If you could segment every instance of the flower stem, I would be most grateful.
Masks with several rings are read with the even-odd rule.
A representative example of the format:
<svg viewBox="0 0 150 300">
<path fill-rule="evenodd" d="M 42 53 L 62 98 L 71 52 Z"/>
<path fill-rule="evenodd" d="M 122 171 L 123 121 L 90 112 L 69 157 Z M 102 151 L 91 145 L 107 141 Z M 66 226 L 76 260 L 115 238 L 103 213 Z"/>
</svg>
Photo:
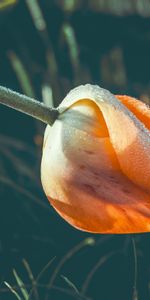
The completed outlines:
<svg viewBox="0 0 150 300">
<path fill-rule="evenodd" d="M 58 110 L 54 108 L 51 108 L 40 102 L 36 100 L 26 96 L 13 91 L 4 87 L 0 86 L 0 103 L 15 109 L 31 116 L 47 124 L 52 125 L 56 119 L 58 115 Z"/>
</svg>

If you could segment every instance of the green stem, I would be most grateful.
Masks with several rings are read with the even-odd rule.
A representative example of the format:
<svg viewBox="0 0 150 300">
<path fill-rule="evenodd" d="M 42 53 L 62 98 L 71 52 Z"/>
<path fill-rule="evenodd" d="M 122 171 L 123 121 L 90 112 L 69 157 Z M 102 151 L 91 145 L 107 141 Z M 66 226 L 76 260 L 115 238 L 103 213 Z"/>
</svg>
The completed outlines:
<svg viewBox="0 0 150 300">
<path fill-rule="evenodd" d="M 58 110 L 54 108 L 51 108 L 40 102 L 36 100 L 26 96 L 13 91 L 4 87 L 0 86 L 0 103 L 29 115 L 47 124 L 52 125 L 56 119 L 58 115 Z"/>
</svg>

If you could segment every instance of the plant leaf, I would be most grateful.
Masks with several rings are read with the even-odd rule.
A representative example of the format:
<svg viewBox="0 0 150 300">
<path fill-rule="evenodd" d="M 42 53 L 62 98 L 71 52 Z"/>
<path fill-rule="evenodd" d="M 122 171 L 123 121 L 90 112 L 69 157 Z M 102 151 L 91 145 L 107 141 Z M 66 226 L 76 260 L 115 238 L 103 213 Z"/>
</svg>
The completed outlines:
<svg viewBox="0 0 150 300">
<path fill-rule="evenodd" d="M 65 276 L 61 275 L 61 276 L 71 289 L 78 294 L 79 294 L 79 292 L 77 288 L 74 283 L 69 280 L 71 279 L 69 279 Z"/>
<path fill-rule="evenodd" d="M 18 293 L 14 290 L 12 286 L 10 286 L 10 284 L 8 282 L 4 281 L 4 283 L 8 288 L 16 297 L 18 300 L 22 300 Z"/>
<path fill-rule="evenodd" d="M 15 270 L 13 270 L 13 273 L 15 277 L 17 283 L 20 288 L 20 292 L 21 291 L 23 296 L 25 300 L 28 300 L 29 299 L 29 295 L 27 289 L 26 289 L 24 284 L 21 278 L 20 278 Z"/>
</svg>

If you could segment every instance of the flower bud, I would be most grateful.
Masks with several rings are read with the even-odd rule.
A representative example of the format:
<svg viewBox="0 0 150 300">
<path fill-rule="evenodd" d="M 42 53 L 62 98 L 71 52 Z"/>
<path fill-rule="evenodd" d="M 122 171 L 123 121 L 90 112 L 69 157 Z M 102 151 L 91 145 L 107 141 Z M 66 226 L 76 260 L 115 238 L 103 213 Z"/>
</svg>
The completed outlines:
<svg viewBox="0 0 150 300">
<path fill-rule="evenodd" d="M 47 197 L 51 204 L 60 215 L 68 222 L 75 227 L 82 230 L 95 233 L 130 233 L 150 231 L 150 108 L 140 101 L 130 97 L 124 96 L 114 96 L 110 92 L 99 87 L 87 84 L 89 85 L 80 86 L 72 90 L 66 97 L 58 108 L 60 113 L 58 118 L 51 127 L 48 125 L 45 132 L 41 170 L 42 184 Z"/>
</svg>

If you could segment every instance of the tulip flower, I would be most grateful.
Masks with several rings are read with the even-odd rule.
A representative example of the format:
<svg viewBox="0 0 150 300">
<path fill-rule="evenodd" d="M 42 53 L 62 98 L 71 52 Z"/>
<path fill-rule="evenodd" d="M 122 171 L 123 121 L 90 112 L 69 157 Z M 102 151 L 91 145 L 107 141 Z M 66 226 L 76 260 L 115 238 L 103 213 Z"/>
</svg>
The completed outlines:
<svg viewBox="0 0 150 300">
<path fill-rule="evenodd" d="M 38 111 L 34 101 L 34 109 L 27 109 L 23 104 L 20 109 L 20 98 L 15 97 L 16 107 L 9 101 L 3 101 L 3 103 L 21 110 L 43 121 L 48 124 L 45 132 L 41 168 L 41 174 L 42 184 L 46 195 L 51 204 L 60 215 L 69 223 L 73 226 L 81 230 L 96 233 L 129 233 L 146 232 L 150 231 L 150 108 L 140 101 L 128 96 L 115 96 L 108 91 L 96 86 L 87 84 L 74 89 L 69 93 L 56 110 L 47 108 L 38 104 Z"/>
<path fill-rule="evenodd" d="M 150 231 L 150 117 L 150 108 L 143 103 L 133 98 L 124 96 L 114 96 L 108 91 L 96 86 L 86 85 L 75 88 L 71 91 L 59 106 L 59 118 L 54 122 L 53 127 L 47 126 L 45 134 L 41 169 L 42 183 L 46 194 L 51 204 L 62 217 L 68 222 L 75 227 L 82 230 L 95 233 L 130 233 Z"/>
</svg>

